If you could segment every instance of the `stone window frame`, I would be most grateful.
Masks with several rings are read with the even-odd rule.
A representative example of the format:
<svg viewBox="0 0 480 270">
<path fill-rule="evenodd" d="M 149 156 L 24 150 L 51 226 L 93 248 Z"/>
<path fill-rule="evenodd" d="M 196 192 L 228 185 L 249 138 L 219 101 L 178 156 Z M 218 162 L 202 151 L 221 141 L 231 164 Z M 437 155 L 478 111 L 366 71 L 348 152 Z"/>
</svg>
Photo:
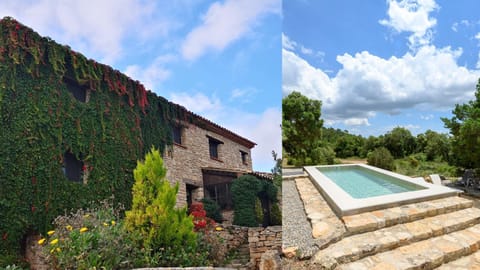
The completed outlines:
<svg viewBox="0 0 480 270">
<path fill-rule="evenodd" d="M 242 163 L 245 165 L 248 165 L 248 152 L 241 150 L 240 151 Z"/>
<path fill-rule="evenodd" d="M 223 162 L 220 158 L 220 147 L 218 147 L 222 144 L 224 144 L 225 143 L 213 137 L 207 135 L 209 147 L 209 154 L 211 159 L 218 161 Z"/>
<path fill-rule="evenodd" d="M 172 133 L 173 143 L 176 145 L 185 147 L 184 146 L 184 142 L 183 138 L 184 132 L 184 127 L 181 125 L 174 125 L 172 128 Z"/>
</svg>

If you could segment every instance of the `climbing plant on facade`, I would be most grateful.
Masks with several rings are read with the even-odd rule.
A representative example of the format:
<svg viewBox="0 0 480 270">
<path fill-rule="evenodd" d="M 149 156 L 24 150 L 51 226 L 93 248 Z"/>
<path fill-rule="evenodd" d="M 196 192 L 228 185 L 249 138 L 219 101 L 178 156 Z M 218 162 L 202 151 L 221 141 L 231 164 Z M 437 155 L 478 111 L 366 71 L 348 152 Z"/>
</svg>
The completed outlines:
<svg viewBox="0 0 480 270">
<path fill-rule="evenodd" d="M 67 210 L 86 206 L 89 202 L 106 198 L 114 194 L 116 203 L 123 203 L 128 209 L 131 204 L 131 189 L 134 182 L 132 173 L 137 161 L 153 146 L 161 151 L 172 142 L 171 130 L 177 119 L 192 121 L 183 108 L 145 89 L 143 85 L 112 68 L 89 59 L 65 46 L 59 45 L 49 38 L 45 38 L 13 19 L 7 17 L 0 20 L 0 124 L 2 128 L 0 135 L 0 243 L 0 265 L 14 254 L 18 254 L 24 237 L 32 233 L 45 232 L 50 228 L 52 219 Z M 66 159 L 73 159 L 81 178 L 69 182 L 66 171 L 70 169 Z"/>
</svg>

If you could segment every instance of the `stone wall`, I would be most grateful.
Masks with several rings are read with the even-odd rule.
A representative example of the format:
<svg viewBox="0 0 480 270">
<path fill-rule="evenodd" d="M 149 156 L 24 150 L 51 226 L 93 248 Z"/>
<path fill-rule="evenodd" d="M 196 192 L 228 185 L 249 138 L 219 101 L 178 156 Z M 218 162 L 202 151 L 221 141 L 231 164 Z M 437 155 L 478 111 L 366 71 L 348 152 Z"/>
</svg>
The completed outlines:
<svg viewBox="0 0 480 270">
<path fill-rule="evenodd" d="M 242 244 L 247 243 L 248 239 L 248 234 L 249 228 L 247 227 L 243 227 L 234 225 L 230 225 L 228 226 L 224 226 L 222 231 L 216 231 L 215 233 L 223 239 L 227 250 L 230 250 L 235 249 L 241 246 Z"/>
<path fill-rule="evenodd" d="M 259 269 L 260 261 L 263 254 L 267 251 L 272 250 L 281 251 L 282 239 L 282 226 L 271 226 L 264 228 L 249 228 L 248 233 L 248 239 L 250 251 L 250 262 L 254 269 Z"/>
<path fill-rule="evenodd" d="M 190 184 L 198 187 L 192 197 L 193 201 L 204 198 L 203 189 L 202 167 L 210 167 L 228 169 L 233 169 L 247 171 L 251 171 L 252 167 L 251 152 L 249 148 L 242 145 L 215 133 L 211 132 L 189 123 L 183 123 L 184 127 L 182 130 L 182 145 L 174 144 L 171 148 L 166 150 L 164 156 L 164 163 L 167 169 L 167 178 L 173 183 L 177 182 L 180 183 L 179 191 L 177 197 L 177 205 L 182 206 L 186 205 L 186 184 Z M 224 143 L 219 145 L 218 152 L 218 160 L 210 158 L 209 145 L 209 140 L 207 135 Z M 246 164 L 243 163 L 240 151 L 248 153 Z"/>
</svg>

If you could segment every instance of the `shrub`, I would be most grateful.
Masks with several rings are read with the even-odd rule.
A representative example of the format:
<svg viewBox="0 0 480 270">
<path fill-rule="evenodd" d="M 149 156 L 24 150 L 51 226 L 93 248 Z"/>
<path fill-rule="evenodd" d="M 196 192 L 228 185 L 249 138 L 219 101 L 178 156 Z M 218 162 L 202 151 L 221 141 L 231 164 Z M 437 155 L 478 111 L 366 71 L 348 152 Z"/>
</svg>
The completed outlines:
<svg viewBox="0 0 480 270">
<path fill-rule="evenodd" d="M 209 198 L 203 198 L 202 201 L 204 208 L 206 212 L 206 216 L 220 223 L 224 220 L 220 211 L 220 206 L 213 200 Z"/>
<path fill-rule="evenodd" d="M 125 230 L 119 217 L 119 209 L 115 209 L 107 201 L 103 201 L 99 207 L 89 210 L 79 210 L 68 215 L 64 215 L 57 217 L 54 221 L 54 230 L 49 231 L 46 237 L 39 240 L 37 244 L 42 245 L 43 250 L 51 269 L 129 269 L 133 267 L 142 265 L 142 252 L 136 245 L 137 240 L 134 234 L 129 233 Z"/>
<path fill-rule="evenodd" d="M 250 175 L 243 175 L 233 181 L 231 190 L 234 206 L 234 219 L 233 224 L 243 226 L 254 227 L 258 225 L 256 218 L 255 207 L 255 201 L 257 194 L 261 188 L 261 184 L 259 180 L 255 177 Z"/>
<path fill-rule="evenodd" d="M 282 213 L 278 204 L 279 203 L 274 203 L 271 208 L 271 225 L 282 225 Z"/>
<path fill-rule="evenodd" d="M 377 148 L 368 154 L 367 159 L 367 163 L 370 165 L 374 166 L 388 170 L 393 170 L 394 168 L 394 161 L 393 157 L 389 151 L 389 150 L 384 147 L 379 147 L 381 148 Z"/>
<path fill-rule="evenodd" d="M 197 252 L 197 236 L 193 230 L 194 226 L 191 216 L 187 215 L 186 208 L 175 208 L 178 189 L 178 184 L 172 187 L 169 182 L 165 179 L 166 171 L 163 165 L 163 161 L 158 150 L 152 148 L 151 152 L 146 154 L 145 162 L 138 162 L 134 174 L 135 182 L 133 188 L 133 202 L 132 209 L 126 212 L 125 225 L 129 232 L 138 233 L 141 237 L 142 246 L 143 246 L 152 253 L 152 264 L 166 266 L 179 265 L 183 266 L 194 265 L 200 257 L 195 255 Z"/>
</svg>

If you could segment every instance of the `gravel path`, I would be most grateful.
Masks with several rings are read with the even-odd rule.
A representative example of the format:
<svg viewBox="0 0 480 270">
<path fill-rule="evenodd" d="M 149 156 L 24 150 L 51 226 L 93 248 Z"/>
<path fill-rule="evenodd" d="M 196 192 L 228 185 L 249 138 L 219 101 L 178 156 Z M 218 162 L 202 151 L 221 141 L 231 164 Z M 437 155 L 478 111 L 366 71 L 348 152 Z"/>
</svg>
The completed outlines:
<svg viewBox="0 0 480 270">
<path fill-rule="evenodd" d="M 299 255 L 299 259 L 306 259 L 314 255 L 318 251 L 318 247 L 315 243 L 315 241 L 312 237 L 312 231 L 310 223 L 307 219 L 304 209 L 303 203 L 299 196 L 295 183 L 292 179 L 287 181 L 283 181 L 282 186 L 282 201 L 283 199 L 282 220 L 283 234 L 282 245 L 284 248 L 289 247 L 298 247 Z"/>
</svg>

